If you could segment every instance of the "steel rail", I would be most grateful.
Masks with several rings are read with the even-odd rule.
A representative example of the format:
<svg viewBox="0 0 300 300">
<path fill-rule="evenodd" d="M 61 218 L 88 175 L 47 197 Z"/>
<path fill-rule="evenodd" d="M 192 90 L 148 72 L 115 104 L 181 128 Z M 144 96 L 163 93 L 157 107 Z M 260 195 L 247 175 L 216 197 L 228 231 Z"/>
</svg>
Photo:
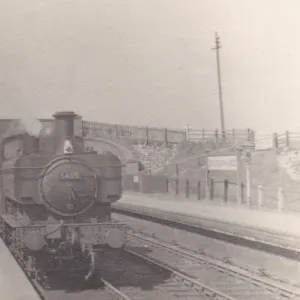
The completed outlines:
<svg viewBox="0 0 300 300">
<path fill-rule="evenodd" d="M 259 286 L 267 290 L 278 294 L 287 298 L 293 299 L 296 297 L 300 299 L 300 289 L 292 290 L 284 286 L 280 285 L 272 280 L 269 280 L 265 278 L 261 278 L 260 276 L 252 274 L 249 272 L 242 270 L 237 267 L 228 265 L 219 261 L 210 258 L 195 254 L 190 251 L 186 251 L 168 243 L 155 240 L 151 238 L 146 237 L 139 234 L 128 232 L 128 238 L 130 236 L 143 241 L 165 249 L 169 252 L 172 252 L 178 255 L 181 255 L 185 257 L 190 258 L 199 262 L 204 263 L 215 269 L 219 271 L 228 273 L 230 275 L 251 283 L 256 286 Z"/>
<path fill-rule="evenodd" d="M 105 288 L 107 291 L 115 296 L 117 300 L 133 300 L 125 294 L 123 293 L 111 284 L 104 279 L 102 278 L 100 278 L 100 281 L 104 284 Z"/>
<path fill-rule="evenodd" d="M 219 300 L 239 300 L 212 288 L 201 282 L 187 275 L 173 269 L 169 266 L 157 260 L 148 257 L 127 248 L 125 248 L 125 251 L 146 261 L 150 263 L 168 271 L 172 274 L 173 278 L 178 282 L 183 284 L 191 288 L 195 291 L 203 294 L 210 299 Z"/>
<path fill-rule="evenodd" d="M 172 213 L 167 213 L 163 211 L 156 211 L 151 213 L 146 211 L 144 212 L 131 208 L 118 205 L 112 205 L 112 213 L 115 213 L 141 219 L 163 225 L 184 230 L 220 240 L 229 243 L 248 247 L 254 249 L 281 256 L 298 261 L 300 261 L 300 249 L 297 249 L 288 245 L 280 245 L 276 242 L 270 241 L 271 240 L 263 241 L 243 234 L 239 234 L 232 232 L 227 232 L 219 229 L 211 228 L 195 223 L 199 220 L 195 217 L 180 213 L 175 213 L 172 217 Z M 204 221 L 227 225 L 233 225 L 222 221 L 217 221 L 201 218 Z M 177 217 L 187 217 L 189 221 L 182 221 Z M 246 228 L 241 226 L 242 230 Z"/>
</svg>

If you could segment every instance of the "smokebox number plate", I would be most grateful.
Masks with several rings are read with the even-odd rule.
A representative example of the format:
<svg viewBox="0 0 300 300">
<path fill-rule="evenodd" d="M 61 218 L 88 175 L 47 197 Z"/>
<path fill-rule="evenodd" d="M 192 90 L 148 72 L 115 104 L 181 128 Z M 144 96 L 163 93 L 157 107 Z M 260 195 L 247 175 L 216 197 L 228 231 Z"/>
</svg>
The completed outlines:
<svg viewBox="0 0 300 300">
<path fill-rule="evenodd" d="M 77 172 L 72 172 L 68 173 L 64 172 L 65 173 L 60 173 L 59 175 L 59 179 L 62 180 L 80 180 L 81 178 L 80 174 Z"/>
</svg>

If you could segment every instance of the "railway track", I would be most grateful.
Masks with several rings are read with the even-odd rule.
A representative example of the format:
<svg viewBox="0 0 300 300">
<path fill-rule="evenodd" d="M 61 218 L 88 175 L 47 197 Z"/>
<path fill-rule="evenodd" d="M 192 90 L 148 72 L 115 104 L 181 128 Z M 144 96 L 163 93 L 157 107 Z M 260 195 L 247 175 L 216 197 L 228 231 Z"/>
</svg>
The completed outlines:
<svg viewBox="0 0 300 300">
<path fill-rule="evenodd" d="M 297 237 L 283 235 L 278 236 L 273 233 L 246 227 L 239 225 L 238 231 L 235 225 L 220 221 L 213 221 L 205 218 L 201 218 L 201 221 L 195 217 L 183 214 L 166 212 L 156 209 L 152 210 L 144 208 L 141 210 L 138 208 L 125 204 L 120 204 L 112 206 L 112 213 L 122 215 L 151 222 L 165 226 L 178 229 L 208 237 L 236 245 L 244 246 L 248 248 L 278 255 L 297 261 L 300 261 L 300 251 L 297 246 L 300 241 Z M 226 225 L 226 232 L 222 229 Z"/>
<path fill-rule="evenodd" d="M 211 299 L 226 300 L 236 300 L 236 299 L 219 291 L 214 289 L 191 277 L 173 269 L 163 263 L 145 256 L 129 249 L 125 249 L 126 252 L 145 261 L 150 265 L 157 266 L 171 274 L 168 279 L 163 281 L 152 279 L 153 281 L 154 288 L 150 290 L 142 290 L 136 287 L 117 287 L 118 283 L 112 283 L 105 279 L 101 279 L 105 284 L 106 288 L 117 298 L 114 299 L 129 300 L 138 300 L 143 299 L 147 300 L 162 299 L 184 299 L 192 300 L 196 299 L 203 300 Z"/>
<path fill-rule="evenodd" d="M 116 299 L 138 300 L 143 299 L 147 300 L 162 299 L 187 299 L 191 300 L 195 299 L 204 300 L 210 299 L 229 300 L 235 300 L 235 299 L 218 291 L 187 275 L 170 267 L 162 262 L 157 261 L 135 251 L 126 248 L 124 251 L 130 256 L 135 259 L 137 259 L 144 263 L 146 262 L 150 267 L 158 268 L 164 274 L 164 278 L 159 278 L 159 271 L 156 275 L 141 279 L 145 281 L 146 285 L 152 285 L 148 288 L 134 287 L 120 284 L 118 279 L 116 277 L 107 279 L 104 275 L 104 280 L 108 283 L 107 287 L 114 291 L 117 298 Z"/>
<path fill-rule="evenodd" d="M 38 292 L 42 300 L 83 300 L 81 299 L 90 300 L 100 299 L 107 300 L 146 300 L 163 299 L 192 300 L 196 299 L 203 300 L 211 299 L 226 300 L 239 300 L 221 292 L 205 284 L 199 280 L 180 271 L 176 270 L 163 262 L 149 257 L 131 249 L 126 248 L 123 252 L 141 263 L 155 269 L 151 274 L 143 278 L 146 284 L 153 286 L 150 288 L 144 288 L 136 285 L 128 284 L 122 278 L 118 277 L 118 273 L 111 272 L 110 276 L 103 268 L 103 277 L 97 277 L 98 284 L 93 288 L 69 291 L 59 289 L 53 290 L 49 289 L 45 289 L 35 280 L 30 280 L 32 284 Z M 129 270 L 137 267 L 133 265 L 126 265 L 123 268 Z M 124 277 L 130 279 L 131 274 L 125 274 Z M 126 264 L 130 261 L 127 256 L 125 260 Z M 114 269 L 108 261 L 107 265 Z M 132 282 L 137 282 L 134 278 Z M 116 262 L 118 266 L 119 261 Z M 99 284 L 103 286 L 101 288 Z"/>
<path fill-rule="evenodd" d="M 300 299 L 300 289 L 295 287 L 280 285 L 273 281 L 265 279 L 221 262 L 188 251 L 171 244 L 131 231 L 128 235 L 129 239 L 124 252 L 134 260 L 122 256 L 114 265 L 120 266 L 123 259 L 125 264 L 121 273 L 110 271 L 115 269 L 109 261 L 97 278 L 97 283 L 95 287 L 69 292 L 58 290 L 44 290 L 36 281 L 32 281 L 42 300 L 83 300 L 93 300 L 97 299 L 110 300 L 125 300 L 184 299 L 192 299 L 206 300 L 210 299 L 221 300 L 236 300 L 295 299 Z M 146 263 L 150 267 L 146 271 L 146 276 L 141 276 L 143 281 L 153 287 L 145 288 L 132 283 L 138 281 L 140 266 Z M 132 278 L 130 283 L 125 281 Z M 160 275 L 159 269 L 164 275 Z M 156 268 L 150 272 L 151 268 Z"/>
<path fill-rule="evenodd" d="M 90 300 L 100 299 L 103 300 L 143 300 L 166 299 L 170 300 L 174 299 L 181 300 L 179 299 L 192 300 L 196 299 L 203 300 L 211 299 L 226 300 L 237 300 L 233 298 L 209 287 L 191 277 L 176 271 L 162 263 L 125 248 L 124 253 L 133 258 L 133 260 L 127 258 L 123 258 L 126 263 L 136 261 L 136 266 L 132 265 L 124 265 L 124 269 L 135 269 L 139 264 L 148 265 L 150 269 L 154 268 L 153 272 L 146 271 L 144 278 L 145 284 L 151 286 L 151 288 L 147 288 L 137 285 L 126 282 L 126 278 L 130 278 L 132 274 L 125 274 L 122 278 L 118 277 L 118 273 L 111 272 L 105 268 L 102 271 L 103 277 L 98 276 L 96 280 L 98 283 L 92 288 L 80 289 L 69 291 L 59 289 L 44 288 L 35 280 L 29 279 L 32 284 L 37 291 L 41 299 L 46 300 L 83 300 L 81 299 Z M 108 261 L 106 264 L 111 269 L 115 269 Z M 135 278 L 130 282 L 136 282 Z M 141 274 L 144 272 L 139 269 Z"/>
<path fill-rule="evenodd" d="M 151 237 L 155 234 L 155 238 L 173 245 L 175 242 L 177 246 L 184 250 L 210 258 L 216 261 L 224 262 L 227 264 L 234 265 L 238 268 L 263 278 L 268 278 L 274 282 L 288 286 L 292 286 L 300 288 L 299 273 L 300 275 L 300 262 L 283 257 L 279 258 L 278 256 L 263 250 L 258 250 L 234 244 L 196 233 L 190 232 L 186 229 L 180 229 L 174 228 L 168 225 L 163 225 L 154 221 L 145 220 L 122 214 L 115 213 L 113 216 L 114 220 L 125 223 L 132 229 L 143 234 L 145 236 Z"/>
<path fill-rule="evenodd" d="M 221 294 L 226 295 L 232 299 L 246 300 L 255 299 L 300 299 L 300 289 L 295 286 L 284 285 L 277 282 L 252 273 L 216 260 L 209 258 L 205 256 L 196 254 L 165 242 L 159 241 L 157 239 L 143 236 L 139 233 L 131 232 L 129 235 L 129 242 L 126 249 L 136 254 L 166 264 L 174 270 L 178 270 L 211 288 L 220 292 Z M 144 246 L 144 251 L 140 250 L 142 245 Z"/>
</svg>

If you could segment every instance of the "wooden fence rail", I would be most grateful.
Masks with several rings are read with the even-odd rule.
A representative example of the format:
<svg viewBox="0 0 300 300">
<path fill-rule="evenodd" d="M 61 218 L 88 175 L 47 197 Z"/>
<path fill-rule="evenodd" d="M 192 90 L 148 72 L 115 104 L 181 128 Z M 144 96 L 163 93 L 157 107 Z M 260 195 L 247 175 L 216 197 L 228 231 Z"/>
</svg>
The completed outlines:
<svg viewBox="0 0 300 300">
<path fill-rule="evenodd" d="M 286 131 L 283 133 L 274 133 L 273 136 L 273 148 L 276 149 L 290 148 L 293 149 L 300 149 L 300 132 L 294 132 Z"/>
<path fill-rule="evenodd" d="M 240 144 L 248 140 L 253 138 L 254 133 L 250 129 L 240 130 L 235 129 L 222 132 L 219 130 L 209 130 L 205 129 L 197 130 L 186 128 L 188 129 L 170 129 L 166 128 L 144 127 L 122 125 L 101 123 L 95 122 L 83 121 L 82 126 L 84 136 L 90 135 L 99 137 L 104 136 L 112 136 L 118 138 L 122 138 L 129 139 L 136 143 L 142 143 L 147 144 L 153 142 L 168 144 L 178 144 L 185 141 L 194 142 L 200 142 L 213 141 L 218 143 L 224 141 L 224 137 L 227 143 L 234 144 Z"/>
<path fill-rule="evenodd" d="M 132 182 L 124 184 L 124 189 L 138 192 L 153 193 L 153 187 L 156 186 L 156 193 L 166 193 L 179 198 L 193 198 L 199 201 L 206 201 L 218 204 L 229 205 L 241 205 L 252 209 L 274 211 L 280 212 L 289 211 L 300 212 L 300 204 L 294 203 L 285 192 L 280 185 L 276 190 L 270 190 L 266 189 L 261 185 L 252 188 L 252 198 L 250 202 L 244 197 L 245 191 L 244 183 L 241 183 L 242 202 L 238 202 L 236 196 L 237 183 L 231 182 L 227 179 L 223 180 L 217 180 L 214 178 L 210 178 L 209 182 L 201 180 L 191 180 L 188 178 L 183 179 L 175 178 L 169 178 L 166 176 L 158 176 L 160 177 L 155 179 L 156 175 L 145 175 L 149 178 L 146 182 L 143 178 L 140 182 L 144 187 L 133 187 Z"/>
<path fill-rule="evenodd" d="M 169 187 L 172 181 L 176 182 L 175 183 L 175 188 L 173 192 L 175 192 L 175 196 L 183 196 L 188 199 L 192 195 L 196 196 L 197 201 L 198 200 L 206 199 L 210 201 L 221 200 L 225 204 L 230 202 L 234 204 L 238 204 L 235 193 L 229 194 L 229 188 L 233 187 L 234 191 L 237 187 L 237 184 L 234 182 L 230 182 L 226 179 L 221 181 L 217 181 L 213 178 L 209 179 L 208 190 L 208 195 L 205 188 L 206 184 L 205 182 L 199 180 L 195 182 L 192 182 L 188 179 L 183 180 L 184 184 L 180 190 L 180 181 L 177 177 L 176 179 L 168 179 Z M 283 188 L 279 186 L 276 191 L 272 191 L 275 197 L 271 200 L 269 198 L 267 194 L 262 185 L 258 185 L 256 188 L 257 191 L 256 196 L 251 203 L 247 201 L 244 196 L 245 192 L 245 188 L 244 183 L 241 183 L 241 190 L 242 198 L 241 205 L 246 205 L 249 207 L 255 208 L 259 210 L 265 209 L 270 210 L 274 210 L 278 212 L 282 212 L 284 210 L 294 210 L 292 209 L 287 209 L 287 203 L 285 203 L 285 199 L 284 192 Z M 298 211 L 298 207 L 295 207 L 295 211 Z M 172 193 L 171 188 L 167 191 Z M 219 191 L 216 193 L 217 187 Z"/>
</svg>

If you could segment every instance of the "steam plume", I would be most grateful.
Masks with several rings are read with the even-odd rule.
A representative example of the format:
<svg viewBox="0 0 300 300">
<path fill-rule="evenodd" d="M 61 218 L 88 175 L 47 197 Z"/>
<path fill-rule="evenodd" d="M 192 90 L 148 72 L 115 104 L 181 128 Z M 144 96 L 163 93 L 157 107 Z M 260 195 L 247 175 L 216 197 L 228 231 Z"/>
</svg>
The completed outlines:
<svg viewBox="0 0 300 300">
<path fill-rule="evenodd" d="M 41 123 L 37 118 L 28 116 L 29 117 L 22 118 L 21 121 L 21 125 L 24 126 L 26 132 L 31 135 L 34 136 L 38 136 L 43 127 Z"/>
<path fill-rule="evenodd" d="M 32 136 L 34 136 L 38 137 L 40 132 L 41 131 L 43 126 L 42 125 L 40 121 L 37 118 L 29 116 L 23 116 L 22 118 L 14 120 L 10 123 L 6 132 L 5 135 L 6 136 L 18 134 L 24 134 L 26 133 Z"/>
</svg>

